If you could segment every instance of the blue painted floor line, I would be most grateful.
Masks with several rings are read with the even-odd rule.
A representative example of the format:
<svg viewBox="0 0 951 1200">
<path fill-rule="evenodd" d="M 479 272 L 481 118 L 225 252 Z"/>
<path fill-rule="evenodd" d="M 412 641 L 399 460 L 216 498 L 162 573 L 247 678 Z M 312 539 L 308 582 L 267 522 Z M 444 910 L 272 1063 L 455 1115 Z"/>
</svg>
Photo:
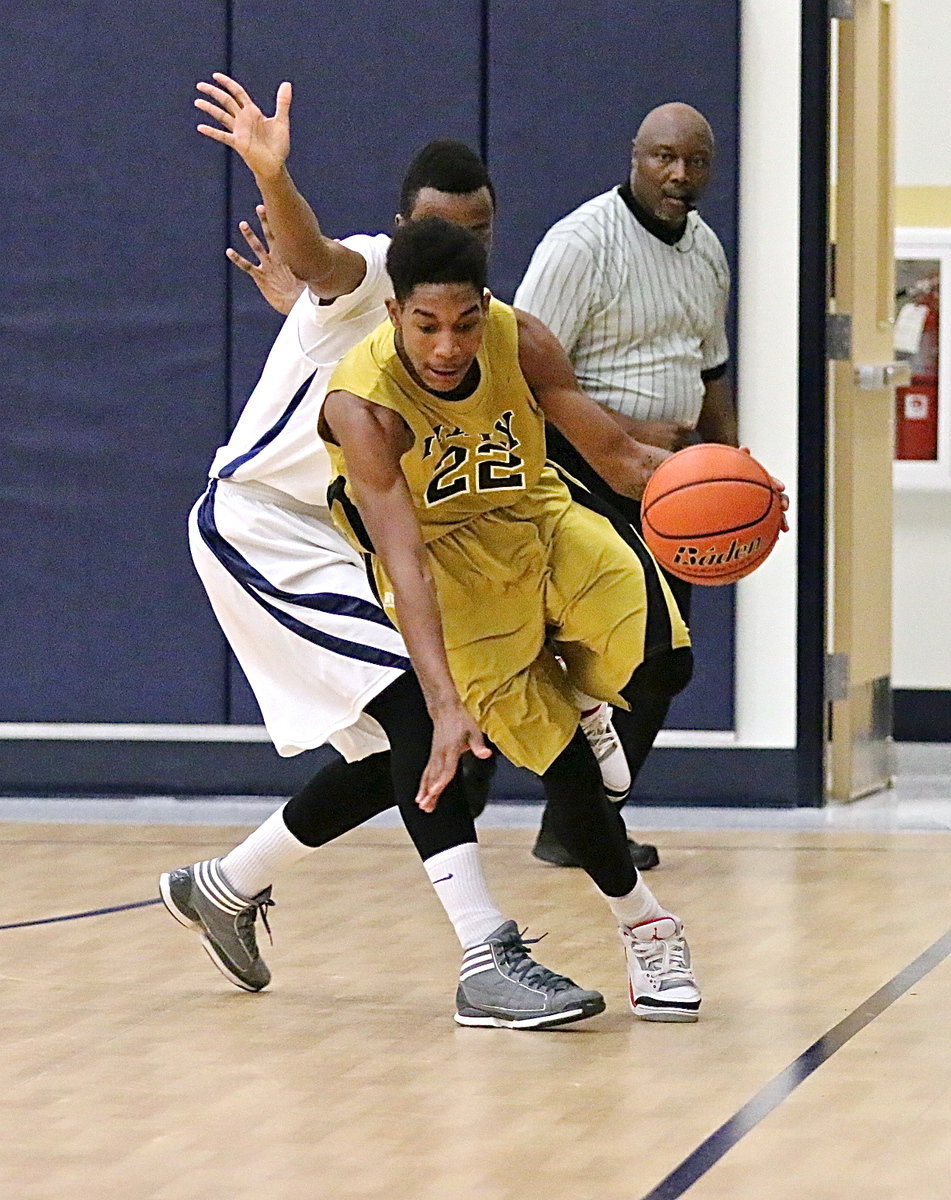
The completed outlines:
<svg viewBox="0 0 951 1200">
<path fill-rule="evenodd" d="M 0 931 L 38 926 L 81 919 L 120 912 L 157 905 L 162 903 L 161 899 L 157 898 L 130 903 L 58 916 L 0 925 Z"/>
<path fill-rule="evenodd" d="M 764 1087 L 734 1115 L 701 1144 L 654 1188 L 643 1196 L 640 1200 L 677 1200 L 749 1132 L 787 1098 L 793 1090 L 844 1045 L 951 954 L 951 929 L 856 1009 L 825 1034 Z"/>
</svg>

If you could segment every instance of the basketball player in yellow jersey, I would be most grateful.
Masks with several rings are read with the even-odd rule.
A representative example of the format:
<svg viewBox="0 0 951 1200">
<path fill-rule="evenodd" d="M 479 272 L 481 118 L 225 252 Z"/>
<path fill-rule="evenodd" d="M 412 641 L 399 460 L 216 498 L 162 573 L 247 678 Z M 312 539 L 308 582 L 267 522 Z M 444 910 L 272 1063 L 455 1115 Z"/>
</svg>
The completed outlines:
<svg viewBox="0 0 951 1200">
<path fill-rule="evenodd" d="M 396 298 L 388 302 L 390 325 L 383 325 L 342 360 L 330 383 L 319 426 L 339 475 L 331 489 L 332 510 L 342 529 L 370 555 L 382 602 L 403 633 L 432 718 L 432 745 L 416 800 L 430 812 L 466 749 L 485 754 L 484 731 L 509 758 L 541 775 L 556 834 L 593 879 L 617 918 L 627 953 L 631 1003 L 637 1015 L 652 1020 L 693 1021 L 701 1003 L 680 921 L 661 906 L 635 872 L 623 833 L 603 790 L 595 756 L 579 727 L 572 686 L 613 703 L 636 703 L 640 689 L 679 691 L 692 670 L 689 637 L 660 571 L 639 539 L 622 537 L 607 516 L 578 504 L 544 459 L 544 418 L 556 425 L 615 489 L 636 498 L 665 452 L 636 443 L 580 391 L 561 345 L 537 320 L 490 299 L 485 292 L 485 250 L 472 233 L 437 219 L 420 219 L 398 229 L 386 259 Z"/>
</svg>

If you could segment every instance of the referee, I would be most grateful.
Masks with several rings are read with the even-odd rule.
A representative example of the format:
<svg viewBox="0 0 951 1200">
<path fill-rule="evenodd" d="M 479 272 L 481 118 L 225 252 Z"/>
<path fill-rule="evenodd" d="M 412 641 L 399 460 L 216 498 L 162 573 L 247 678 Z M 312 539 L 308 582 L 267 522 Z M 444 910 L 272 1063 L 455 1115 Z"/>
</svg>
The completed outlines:
<svg viewBox="0 0 951 1200">
<path fill-rule="evenodd" d="M 633 140 L 630 175 L 625 183 L 584 203 L 555 224 L 538 244 L 513 304 L 539 318 L 559 338 L 571 358 L 582 390 L 600 403 L 633 438 L 674 451 L 695 440 L 737 444 L 737 422 L 727 371 L 729 350 L 724 322 L 729 292 L 729 270 L 721 242 L 694 209 L 710 179 L 714 149 L 713 133 L 702 113 L 684 103 L 666 103 L 647 113 Z M 646 688 L 631 712 L 615 711 L 614 724 L 628 759 L 633 783 L 665 719 L 670 701 Z M 548 455 L 611 504 L 640 530 L 640 504 L 613 492 L 555 429 L 548 428 Z M 577 866 L 552 834 L 546 810 L 533 851 L 536 857 L 559 866 Z M 690 585 L 667 575 L 684 620 L 689 620 Z M 655 848 L 631 843 L 632 859 L 643 869 L 658 862 Z"/>
</svg>

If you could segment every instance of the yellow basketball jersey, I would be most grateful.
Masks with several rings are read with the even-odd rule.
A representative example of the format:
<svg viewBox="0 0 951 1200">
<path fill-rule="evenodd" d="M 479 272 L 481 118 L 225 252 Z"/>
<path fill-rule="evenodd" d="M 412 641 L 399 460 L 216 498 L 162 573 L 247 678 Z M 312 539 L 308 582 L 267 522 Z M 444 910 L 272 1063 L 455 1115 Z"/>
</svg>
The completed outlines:
<svg viewBox="0 0 951 1200">
<path fill-rule="evenodd" d="M 579 720 L 573 685 L 588 695 L 624 706 L 619 692 L 647 653 L 689 643 L 687 631 L 648 549 L 635 537 L 629 546 L 606 517 L 574 502 L 564 482 L 545 463 L 544 421 L 519 368 L 517 321 L 512 308 L 492 300 L 479 356 L 480 383 L 471 396 L 459 402 L 439 398 L 415 384 L 396 354 L 393 326 L 381 326 L 340 362 L 328 390 L 344 390 L 398 412 L 414 435 L 414 446 L 400 459 L 422 532 L 440 610 L 449 667 L 464 704 L 484 732 L 513 763 L 542 774 L 573 737 Z M 358 511 L 347 493 L 346 464 L 339 447 L 328 444 L 336 478 L 328 495 L 335 522 L 359 549 L 373 551 Z M 398 626 L 393 588 L 378 557 L 369 559 L 382 607 Z"/>
<path fill-rule="evenodd" d="M 518 330 L 513 308 L 491 298 L 481 347 L 477 356 L 480 378 L 474 393 L 462 400 L 447 400 L 420 387 L 409 374 L 396 351 L 393 326 L 386 321 L 342 359 L 332 377 L 327 391 L 343 390 L 399 413 L 414 435 L 414 444 L 400 462 L 413 498 L 424 541 L 429 541 L 479 514 L 515 503 L 536 485 L 545 463 L 544 419 L 522 375 L 518 359 Z M 342 510 L 339 487 L 331 509 L 363 549 L 370 548 Z M 332 477 L 347 477 L 346 463 L 339 447 L 327 443 L 333 466 Z"/>
</svg>

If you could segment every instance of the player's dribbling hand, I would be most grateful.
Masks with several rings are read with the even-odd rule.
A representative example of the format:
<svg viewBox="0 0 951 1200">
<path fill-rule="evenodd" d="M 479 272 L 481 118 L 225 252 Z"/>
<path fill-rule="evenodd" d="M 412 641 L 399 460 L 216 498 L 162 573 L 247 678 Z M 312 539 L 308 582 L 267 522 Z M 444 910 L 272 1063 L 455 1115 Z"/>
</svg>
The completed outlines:
<svg viewBox="0 0 951 1200">
<path fill-rule="evenodd" d="M 253 263 L 230 247 L 225 252 L 230 262 L 251 278 L 264 298 L 275 310 L 284 315 L 289 313 L 305 286 L 284 263 L 274 245 L 264 205 L 260 203 L 255 209 L 261 224 L 264 240 L 260 239 L 247 221 L 240 221 L 239 228 L 252 253 L 257 257 L 257 263 Z"/>
<path fill-rule="evenodd" d="M 780 502 L 783 514 L 780 529 L 784 532 L 789 532 L 789 525 L 786 516 L 789 506 L 789 498 L 785 491 L 785 484 L 775 477 L 770 476 L 774 489 L 780 497 Z"/>
<path fill-rule="evenodd" d="M 789 506 L 789 498 L 785 490 L 785 484 L 776 477 L 770 476 L 774 491 L 779 495 L 781 508 L 783 513 L 781 525 L 781 531 L 785 532 L 789 532 L 789 525 L 785 514 L 788 510 Z M 741 451 L 751 456 L 750 448 L 742 445 Z"/>
<path fill-rule="evenodd" d="M 461 755 L 470 750 L 476 757 L 484 759 L 491 757 L 492 751 L 486 746 L 482 733 L 461 704 L 433 717 L 433 734 L 429 759 L 424 770 L 416 798 L 417 805 L 425 812 L 432 812 L 436 807 L 440 795 L 456 774 Z"/>
<path fill-rule="evenodd" d="M 223 73 L 215 72 L 212 77 L 216 83 L 199 82 L 195 87 L 204 95 L 194 101 L 195 106 L 213 118 L 222 128 L 201 124 L 197 126 L 198 132 L 235 150 L 256 176 L 265 177 L 277 174 L 283 166 L 290 149 L 290 129 L 289 114 L 293 89 L 289 82 L 280 83 L 276 96 L 274 117 L 266 117 L 239 83 Z"/>
</svg>

